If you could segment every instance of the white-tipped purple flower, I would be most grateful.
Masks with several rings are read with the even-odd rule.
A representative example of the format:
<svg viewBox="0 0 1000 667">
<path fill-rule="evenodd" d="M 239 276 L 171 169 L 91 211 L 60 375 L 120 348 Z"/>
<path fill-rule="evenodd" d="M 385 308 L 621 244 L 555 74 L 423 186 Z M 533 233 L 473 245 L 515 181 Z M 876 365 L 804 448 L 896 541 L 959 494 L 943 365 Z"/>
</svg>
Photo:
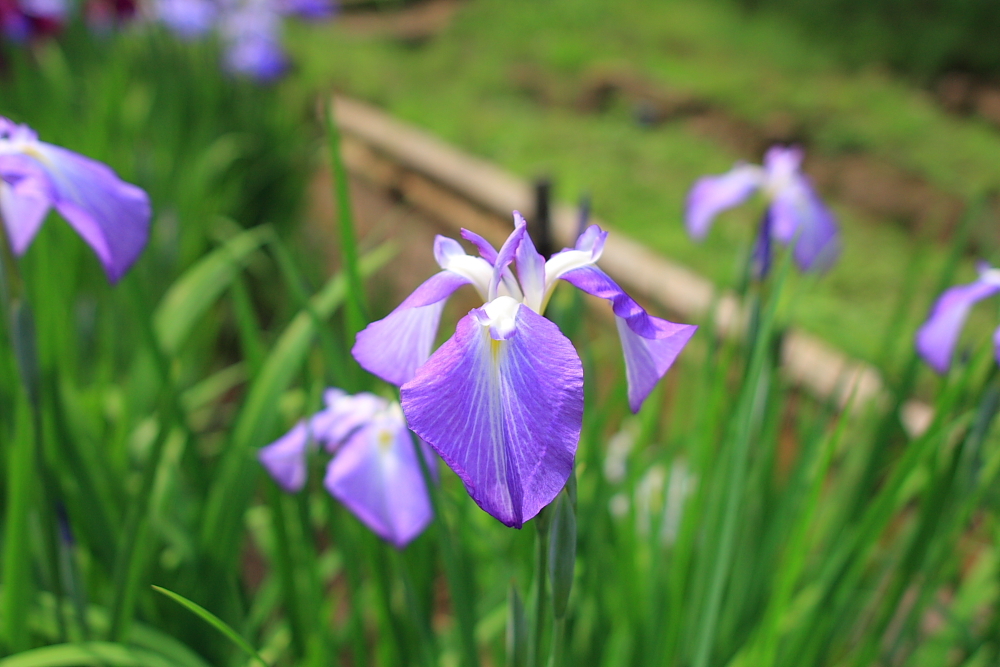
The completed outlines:
<svg viewBox="0 0 1000 667">
<path fill-rule="evenodd" d="M 949 370 L 959 336 L 972 306 L 979 301 L 1000 292 L 1000 270 L 981 264 L 979 278 L 972 283 L 950 288 L 943 293 L 935 304 L 929 317 L 916 334 L 916 343 L 917 351 L 936 372 L 943 374 Z M 994 334 L 995 355 L 1000 364 L 1000 327 Z"/>
<path fill-rule="evenodd" d="M 112 282 L 119 280 L 138 257 L 147 243 L 151 213 L 149 198 L 143 190 L 122 180 L 106 165 L 65 149 L 39 141 L 36 133 L 25 125 L 18 125 L 0 116 L 0 214 L 14 253 L 20 256 L 27 250 L 50 209 L 54 207 L 94 251 Z"/>
<path fill-rule="evenodd" d="M 695 183 L 688 195 L 686 206 L 686 224 L 689 234 L 696 240 L 703 240 L 717 214 L 745 202 L 755 192 L 760 191 L 769 200 L 756 250 L 758 266 L 766 268 L 769 263 L 771 238 L 785 244 L 794 243 L 793 256 L 802 271 L 824 270 L 830 267 L 839 254 L 839 240 L 836 222 L 832 214 L 819 198 L 809 179 L 801 171 L 803 153 L 800 148 L 775 146 L 767 150 L 763 166 L 738 164 L 730 171 L 721 175 L 703 177 Z"/>
<path fill-rule="evenodd" d="M 324 484 L 329 493 L 341 502 L 375 533 L 400 549 L 420 534 L 434 517 L 415 446 L 399 405 L 369 393 L 350 396 L 335 388 L 325 393 L 326 408 L 308 419 L 300 422 L 281 438 L 259 451 L 259 460 L 279 485 L 288 492 L 296 492 L 302 489 L 306 479 L 309 447 L 320 446 L 334 456 L 327 466 Z M 434 455 L 422 441 L 420 447 L 431 473 L 435 470 Z"/>
<path fill-rule="evenodd" d="M 663 376 L 697 328 L 651 317 L 597 266 L 607 233 L 593 225 L 580 236 L 575 247 L 555 254 L 547 261 L 535 250 L 523 218 L 515 212 L 515 229 L 499 251 L 476 234 L 463 230 L 463 237 L 477 247 L 481 257 L 468 256 L 457 241 L 437 236 L 434 252 L 442 271 L 428 279 L 391 313 L 359 333 L 352 354 L 366 370 L 401 387 L 402 407 L 411 428 L 434 448 L 463 481 L 471 496 L 483 509 L 508 526 L 520 527 L 556 497 L 571 473 L 582 424 L 583 404 L 583 370 L 578 354 L 557 326 L 542 316 L 559 279 L 612 303 L 625 357 L 631 409 L 636 412 L 657 381 Z M 485 302 L 458 322 L 455 334 L 431 355 L 444 303 L 460 286 L 472 284 Z"/>
</svg>

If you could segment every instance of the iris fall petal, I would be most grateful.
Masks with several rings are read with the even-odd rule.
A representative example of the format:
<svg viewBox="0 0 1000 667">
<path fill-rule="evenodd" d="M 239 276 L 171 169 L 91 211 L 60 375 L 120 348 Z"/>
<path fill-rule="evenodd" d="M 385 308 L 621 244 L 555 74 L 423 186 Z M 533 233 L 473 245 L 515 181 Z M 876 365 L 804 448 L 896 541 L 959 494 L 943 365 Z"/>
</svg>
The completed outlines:
<svg viewBox="0 0 1000 667">
<path fill-rule="evenodd" d="M 496 340 L 489 321 L 495 317 L 488 306 L 471 312 L 459 322 L 455 335 L 436 351 L 411 381 L 401 388 L 402 406 L 410 427 L 432 447 L 460 477 L 477 504 L 506 525 L 520 527 L 556 497 L 570 475 L 582 425 L 583 401 L 583 366 L 571 343 L 552 323 L 525 306 L 513 309 L 513 326 L 505 340 Z"/>
</svg>

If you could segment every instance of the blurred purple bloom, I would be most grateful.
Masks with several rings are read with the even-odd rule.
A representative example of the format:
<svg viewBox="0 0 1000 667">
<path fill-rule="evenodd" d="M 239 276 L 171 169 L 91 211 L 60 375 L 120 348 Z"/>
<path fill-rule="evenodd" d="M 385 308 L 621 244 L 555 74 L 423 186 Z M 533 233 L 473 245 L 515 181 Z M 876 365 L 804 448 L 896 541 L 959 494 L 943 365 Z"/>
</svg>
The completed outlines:
<svg viewBox="0 0 1000 667">
<path fill-rule="evenodd" d="M 970 284 L 952 287 L 945 291 L 935 304 L 929 317 L 916 334 L 916 345 L 918 352 L 931 367 L 942 375 L 949 370 L 958 339 L 971 307 L 979 301 L 1000 292 L 1000 270 L 982 264 L 978 280 Z M 994 334 L 995 355 L 1000 364 L 1000 327 Z"/>
<path fill-rule="evenodd" d="M 212 0 L 158 0 L 156 8 L 159 19 L 171 30 L 180 37 L 184 39 L 190 39 L 203 36 L 212 30 L 219 15 L 218 5 Z"/>
<path fill-rule="evenodd" d="M 287 58 L 281 45 L 282 17 L 275 2 L 268 0 L 249 0 L 226 14 L 223 18 L 220 29 L 225 45 L 225 68 L 233 73 L 250 76 L 263 82 L 279 78 L 287 69 Z"/>
<path fill-rule="evenodd" d="M 478 235 L 463 229 L 463 237 L 477 247 L 481 257 L 468 256 L 458 242 L 438 235 L 433 252 L 442 271 L 428 279 L 389 315 L 360 332 L 352 352 L 362 367 L 391 383 L 401 385 L 402 407 L 411 428 L 434 448 L 463 481 L 471 496 L 483 509 L 508 526 L 520 527 L 553 500 L 571 474 L 582 422 L 583 404 L 583 365 L 569 340 L 543 314 L 559 279 L 612 303 L 625 358 L 630 407 L 636 411 L 697 329 L 650 316 L 597 266 L 607 233 L 592 225 L 580 236 L 575 247 L 556 254 L 547 261 L 535 250 L 522 217 L 515 212 L 515 229 L 499 251 Z M 469 283 L 481 295 L 485 306 L 471 310 L 458 324 L 454 335 L 431 355 L 444 303 L 456 289 Z"/>
<path fill-rule="evenodd" d="M 317 20 L 328 19 L 334 16 L 338 10 L 338 4 L 332 0 L 274 0 L 278 3 L 279 11 L 283 14 L 296 16 L 308 20 Z"/>
<path fill-rule="evenodd" d="M 695 183 L 688 195 L 686 206 L 686 225 L 689 233 L 696 241 L 704 238 L 716 216 L 723 211 L 743 203 L 756 191 L 761 190 L 770 202 L 755 250 L 755 261 L 763 270 L 769 265 L 771 240 L 775 239 L 785 244 L 794 243 L 793 256 L 802 271 L 816 270 L 823 271 L 830 267 L 839 253 L 838 231 L 834 216 L 818 197 L 809 179 L 801 171 L 803 153 L 800 148 L 775 146 L 766 151 L 764 166 L 738 164 L 726 174 L 703 177 Z"/>
<path fill-rule="evenodd" d="M 124 182 L 106 165 L 59 147 L 39 141 L 35 132 L 25 125 L 18 125 L 0 116 L 0 211 L 14 254 L 21 255 L 26 251 L 50 209 L 54 207 L 94 251 L 112 282 L 119 280 L 138 257 L 147 243 L 151 213 L 149 199 L 142 189 Z"/>
<path fill-rule="evenodd" d="M 336 388 L 325 393 L 326 408 L 306 420 L 300 422 L 281 438 L 260 450 L 258 458 L 278 484 L 288 492 L 302 490 L 306 479 L 308 450 L 316 444 L 335 456 L 327 466 L 324 484 L 329 493 L 345 505 L 376 534 L 401 549 L 420 534 L 433 518 L 429 497 L 412 437 L 398 404 L 368 393 L 351 396 Z M 422 441 L 420 447 L 430 470 L 434 471 L 434 455 Z"/>
</svg>

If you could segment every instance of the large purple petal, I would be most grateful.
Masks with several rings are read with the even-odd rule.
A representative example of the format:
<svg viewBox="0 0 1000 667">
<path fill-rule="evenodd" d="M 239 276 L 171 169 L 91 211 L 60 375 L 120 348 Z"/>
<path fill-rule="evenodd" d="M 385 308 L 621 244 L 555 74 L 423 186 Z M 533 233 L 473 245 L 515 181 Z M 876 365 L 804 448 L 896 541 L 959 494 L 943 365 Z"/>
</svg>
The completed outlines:
<svg viewBox="0 0 1000 667">
<path fill-rule="evenodd" d="M 685 220 L 688 232 L 694 239 L 700 240 L 705 237 L 715 217 L 723 211 L 738 205 L 748 199 L 752 193 L 761 186 L 763 175 L 761 168 L 753 165 L 739 164 L 726 174 L 702 177 L 694 185 L 687 196 Z"/>
<path fill-rule="evenodd" d="M 583 401 L 583 367 L 570 341 L 552 323 L 526 307 L 516 307 L 514 331 L 506 340 L 496 340 L 491 336 L 487 308 L 474 310 L 459 322 L 456 332 L 418 371 L 414 379 L 401 388 L 402 407 L 411 428 L 437 451 L 458 475 L 477 504 L 506 525 L 520 527 L 556 497 L 570 475 L 582 425 Z"/>
<path fill-rule="evenodd" d="M 696 330 L 698 326 L 673 323 L 650 315 L 604 272 L 596 266 L 587 266 L 565 273 L 562 278 L 587 293 L 610 301 L 614 311 L 625 360 L 630 408 L 636 412 L 655 385 L 670 367 Z"/>
<path fill-rule="evenodd" d="M 945 291 L 935 304 L 927 321 L 921 326 L 916 335 L 916 343 L 917 351 L 934 370 L 943 375 L 948 371 L 958 338 L 971 307 L 975 303 L 1000 291 L 1000 284 L 982 279 L 970 284 L 953 287 Z"/>
<path fill-rule="evenodd" d="M 51 182 L 55 207 L 96 253 L 111 281 L 116 283 L 136 260 L 148 241 L 151 210 L 148 195 L 141 189 L 123 181 L 106 165 L 56 146 L 40 142 L 35 145 L 35 151 Z"/>
<path fill-rule="evenodd" d="M 310 438 L 309 429 L 305 421 L 300 421 L 289 432 L 273 443 L 260 449 L 258 455 L 260 462 L 279 485 L 288 492 L 298 492 L 304 485 L 307 472 L 307 455 Z"/>
<path fill-rule="evenodd" d="M 324 482 L 328 491 L 348 508 L 375 533 L 398 548 L 402 548 L 420 534 L 432 520 L 433 514 L 427 489 L 412 437 L 401 417 L 397 419 L 386 417 L 377 420 L 357 431 L 341 449 L 328 466 Z M 421 448 L 430 468 L 434 467 L 434 455 L 421 442 Z"/>
<path fill-rule="evenodd" d="M 447 270 L 434 275 L 422 284 L 402 303 L 386 317 L 370 324 L 358 334 L 352 353 L 362 367 L 391 384 L 401 385 L 410 380 L 417 368 L 425 362 L 430 355 L 446 299 L 460 287 L 471 282 L 466 277 Z"/>
</svg>

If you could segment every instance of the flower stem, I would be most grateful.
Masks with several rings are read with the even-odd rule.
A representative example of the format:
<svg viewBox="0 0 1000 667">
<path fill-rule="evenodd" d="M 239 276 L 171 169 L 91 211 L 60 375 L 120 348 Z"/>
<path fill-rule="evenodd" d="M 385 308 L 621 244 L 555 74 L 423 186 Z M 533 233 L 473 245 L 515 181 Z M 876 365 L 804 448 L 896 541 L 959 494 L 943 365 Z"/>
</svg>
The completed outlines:
<svg viewBox="0 0 1000 667">
<path fill-rule="evenodd" d="M 545 507 L 536 517 L 535 522 L 537 531 L 536 538 L 534 627 L 530 649 L 529 663 L 530 667 L 540 667 L 543 662 L 542 649 L 544 638 L 547 613 L 547 580 L 549 541 L 548 537 L 549 529 L 549 509 Z"/>
</svg>

